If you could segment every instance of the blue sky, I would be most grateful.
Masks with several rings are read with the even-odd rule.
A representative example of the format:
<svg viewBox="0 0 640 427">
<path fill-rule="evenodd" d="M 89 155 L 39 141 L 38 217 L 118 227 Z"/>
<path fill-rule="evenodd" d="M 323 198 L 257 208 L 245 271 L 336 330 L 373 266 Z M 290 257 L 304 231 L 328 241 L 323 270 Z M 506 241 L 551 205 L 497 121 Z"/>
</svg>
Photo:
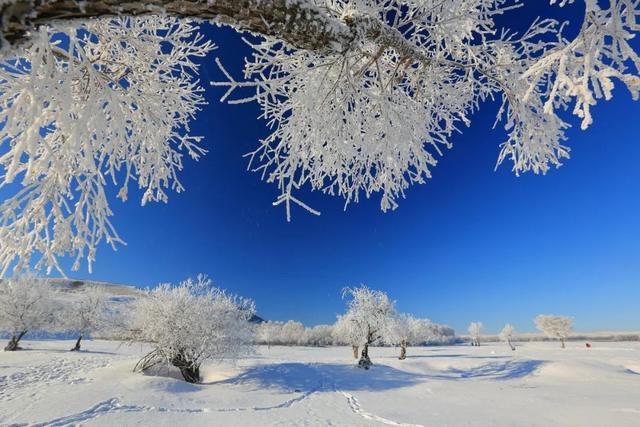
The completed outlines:
<svg viewBox="0 0 640 427">
<path fill-rule="evenodd" d="M 505 138 L 504 131 L 491 129 L 497 106 L 486 105 L 462 135 L 453 136 L 454 149 L 445 152 L 428 184 L 412 187 L 396 212 L 381 213 L 378 196 L 351 206 L 344 213 L 342 200 L 306 191 L 299 193 L 303 200 L 323 213 L 318 218 L 298 209 L 293 211 L 293 222 L 287 224 L 283 207 L 270 206 L 277 196 L 276 187 L 260 181 L 258 175 L 247 171 L 244 156 L 268 133 L 255 105 L 228 106 L 219 104 L 220 89 L 206 87 L 210 104 L 200 113 L 191 131 L 204 136 L 208 155 L 199 162 L 188 161 L 181 177 L 187 192 L 171 195 L 170 203 L 141 207 L 133 196 L 126 204 L 113 199 L 114 223 L 128 244 L 114 252 L 106 246 L 100 248 L 92 276 L 83 268 L 70 276 L 149 286 L 165 281 L 176 281 L 201 272 L 209 274 L 217 285 L 255 300 L 261 317 L 280 320 L 297 319 L 307 324 L 330 323 L 345 308 L 339 292 L 345 286 L 364 284 L 387 291 L 397 301 L 398 309 L 445 323 L 462 333 L 470 321 L 483 321 L 488 331 L 496 331 L 509 321 L 520 331 L 533 331 L 532 317 L 542 312 L 574 316 L 577 330 L 619 330 L 640 328 L 640 220 L 639 211 L 640 107 L 624 90 L 617 90 L 613 101 L 600 103 L 594 110 L 595 124 L 585 133 L 576 126 L 568 132 L 572 158 L 561 168 L 542 176 L 513 176 L 507 163 L 494 172 L 499 145 Z M 246 49 L 231 29 L 207 29 L 220 47 L 203 65 L 202 82 L 220 78 L 211 59 L 219 55 L 229 70 L 239 75 Z M 536 10 L 517 13 L 518 23 L 532 20 Z"/>
</svg>

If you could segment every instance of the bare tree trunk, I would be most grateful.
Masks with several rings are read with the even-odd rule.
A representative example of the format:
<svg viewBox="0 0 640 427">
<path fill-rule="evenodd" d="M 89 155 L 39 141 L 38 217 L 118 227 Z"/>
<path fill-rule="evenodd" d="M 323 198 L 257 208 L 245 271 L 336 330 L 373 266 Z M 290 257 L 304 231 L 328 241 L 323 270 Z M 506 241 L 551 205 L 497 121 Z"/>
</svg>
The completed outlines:
<svg viewBox="0 0 640 427">
<path fill-rule="evenodd" d="M 564 349 L 565 349 L 565 340 L 564 338 L 560 338 L 561 342 L 561 348 Z"/>
<path fill-rule="evenodd" d="M 407 345 L 406 341 L 403 340 L 401 343 L 401 350 L 399 358 L 399 360 L 405 360 L 406 358 L 406 349 Z"/>
<path fill-rule="evenodd" d="M 516 350 L 515 346 L 512 344 L 511 340 L 509 340 L 507 341 L 509 346 L 510 346 L 511 350 L 514 351 Z"/>
<path fill-rule="evenodd" d="M 69 351 L 80 351 L 81 347 L 81 341 L 83 337 L 84 336 L 80 335 L 77 340 L 75 346 Z"/>
<path fill-rule="evenodd" d="M 354 359 L 358 359 L 358 354 L 359 346 L 355 345 L 352 345 L 352 347 L 353 355 Z"/>
<path fill-rule="evenodd" d="M 183 377 L 187 382 L 192 383 L 200 383 L 201 381 L 199 369 L 200 365 L 187 360 L 182 352 L 179 352 L 173 359 L 171 362 L 173 366 L 177 367 L 180 371 Z"/>
<path fill-rule="evenodd" d="M 23 336 L 27 333 L 27 330 L 23 330 L 25 331 L 22 331 L 17 335 L 14 333 L 8 344 L 5 346 L 4 351 L 15 351 L 20 349 L 19 344 L 19 342 Z"/>
<path fill-rule="evenodd" d="M 368 352 L 369 344 L 367 343 L 363 347 L 360 359 L 358 363 L 358 366 L 367 370 L 371 367 L 372 363 L 369 357 Z"/>
</svg>

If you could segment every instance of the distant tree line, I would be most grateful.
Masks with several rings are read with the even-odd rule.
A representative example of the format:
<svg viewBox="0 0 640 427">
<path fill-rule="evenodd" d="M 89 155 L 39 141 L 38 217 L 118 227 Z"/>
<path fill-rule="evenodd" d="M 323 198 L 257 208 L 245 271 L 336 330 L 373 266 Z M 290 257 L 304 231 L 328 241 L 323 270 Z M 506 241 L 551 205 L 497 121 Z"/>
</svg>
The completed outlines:
<svg viewBox="0 0 640 427">
<path fill-rule="evenodd" d="M 63 333 L 76 340 L 70 351 L 81 351 L 84 338 L 91 336 L 121 340 L 130 343 L 146 343 L 151 348 L 134 367 L 134 372 L 170 367 L 177 368 L 187 382 L 201 382 L 200 367 L 206 360 L 233 360 L 254 353 L 255 345 L 316 346 L 349 346 L 358 366 L 368 370 L 373 364 L 370 354 L 371 346 L 398 346 L 400 361 L 406 358 L 410 346 L 455 344 L 461 341 L 452 328 L 396 311 L 396 303 L 384 292 L 363 286 L 344 289 L 342 296 L 346 303 L 346 312 L 337 316 L 335 324 L 309 327 L 292 320 L 285 322 L 271 321 L 255 322 L 255 302 L 214 287 L 206 275 L 186 280 L 176 285 L 165 283 L 144 292 L 127 302 L 117 301 L 100 286 L 86 285 L 70 292 L 63 292 L 44 279 L 28 273 L 0 281 L 0 331 L 7 333 L 9 338 L 4 351 L 18 351 L 24 336 L 32 332 Z M 534 320 L 536 327 L 549 339 L 560 341 L 562 348 L 571 336 L 573 320 L 565 316 L 539 315 Z M 498 337 L 482 336 L 482 322 L 472 322 L 469 327 L 471 345 L 478 346 L 484 341 L 502 340 L 514 351 L 515 341 L 540 340 L 539 336 L 516 336 L 514 327 L 507 323 Z"/>
</svg>

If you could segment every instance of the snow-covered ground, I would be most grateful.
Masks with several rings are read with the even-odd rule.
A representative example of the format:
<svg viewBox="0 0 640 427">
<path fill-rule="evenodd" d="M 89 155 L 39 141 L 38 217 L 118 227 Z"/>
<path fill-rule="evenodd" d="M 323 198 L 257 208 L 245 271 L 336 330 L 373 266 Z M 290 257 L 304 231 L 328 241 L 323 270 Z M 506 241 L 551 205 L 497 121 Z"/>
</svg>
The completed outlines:
<svg viewBox="0 0 640 427">
<path fill-rule="evenodd" d="M 371 355 L 375 366 L 368 372 L 355 368 L 350 348 L 340 347 L 323 348 L 261 347 L 255 356 L 239 361 L 237 365 L 213 364 L 204 367 L 204 385 L 192 385 L 173 377 L 173 371 L 144 376 L 131 371 L 137 359 L 146 350 L 141 346 L 125 346 L 109 341 L 86 341 L 86 352 L 67 352 L 73 341 L 24 341 L 25 351 L 0 353 L 0 425 L 154 425 L 185 426 L 189 425 L 250 426 L 326 425 L 339 426 L 375 425 L 472 426 L 640 426 L 640 343 L 597 343 L 589 350 L 581 343 L 572 342 L 562 351 L 557 343 L 525 343 L 512 353 L 503 343 L 476 347 L 463 346 L 410 348 L 407 360 L 397 361 L 397 348 L 372 348 Z"/>
</svg>

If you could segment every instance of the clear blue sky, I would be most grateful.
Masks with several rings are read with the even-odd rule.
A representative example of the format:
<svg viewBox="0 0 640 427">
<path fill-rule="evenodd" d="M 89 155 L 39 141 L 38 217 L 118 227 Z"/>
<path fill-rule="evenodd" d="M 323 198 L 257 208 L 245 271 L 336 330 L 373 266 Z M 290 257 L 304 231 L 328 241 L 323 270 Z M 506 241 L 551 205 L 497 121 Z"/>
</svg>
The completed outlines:
<svg viewBox="0 0 640 427">
<path fill-rule="evenodd" d="M 304 191 L 300 197 L 323 214 L 319 217 L 295 209 L 292 223 L 286 222 L 283 208 L 270 206 L 277 196 L 276 189 L 246 170 L 245 154 L 268 132 L 255 105 L 229 106 L 217 102 L 222 91 L 207 87 L 209 103 L 193 125 L 193 133 L 204 135 L 209 154 L 199 162 L 188 161 L 181 176 L 187 192 L 171 195 L 170 203 L 141 207 L 133 196 L 127 204 L 113 199 L 114 221 L 128 245 L 115 252 L 103 245 L 91 277 L 84 268 L 69 275 L 145 286 L 180 279 L 202 272 L 209 274 L 217 285 L 255 300 L 261 317 L 280 320 L 297 319 L 307 324 L 330 323 L 345 308 L 339 292 L 345 286 L 363 283 L 388 292 L 398 303 L 398 309 L 446 323 L 463 333 L 471 320 L 483 321 L 488 332 L 499 330 L 508 321 L 524 332 L 533 330 L 532 318 L 541 312 L 574 316 L 577 330 L 640 329 L 640 193 L 637 186 L 640 181 L 640 108 L 623 89 L 616 91 L 614 100 L 597 105 L 594 125 L 585 133 L 574 127 L 568 132 L 572 158 L 561 168 L 542 176 L 526 175 L 516 178 L 507 163 L 494 172 L 499 143 L 505 139 L 504 131 L 491 129 L 497 106 L 488 104 L 473 119 L 472 128 L 453 138 L 454 148 L 444 154 L 429 183 L 411 188 L 395 212 L 381 213 L 378 196 L 343 211 L 342 200 Z M 233 31 L 218 28 L 208 30 L 221 47 L 204 63 L 202 82 L 221 78 L 211 60 L 218 55 L 237 76 L 247 51 Z M 533 7 L 509 16 L 519 22 L 529 22 L 537 12 Z M 567 17 L 580 8 L 562 10 Z"/>
</svg>

